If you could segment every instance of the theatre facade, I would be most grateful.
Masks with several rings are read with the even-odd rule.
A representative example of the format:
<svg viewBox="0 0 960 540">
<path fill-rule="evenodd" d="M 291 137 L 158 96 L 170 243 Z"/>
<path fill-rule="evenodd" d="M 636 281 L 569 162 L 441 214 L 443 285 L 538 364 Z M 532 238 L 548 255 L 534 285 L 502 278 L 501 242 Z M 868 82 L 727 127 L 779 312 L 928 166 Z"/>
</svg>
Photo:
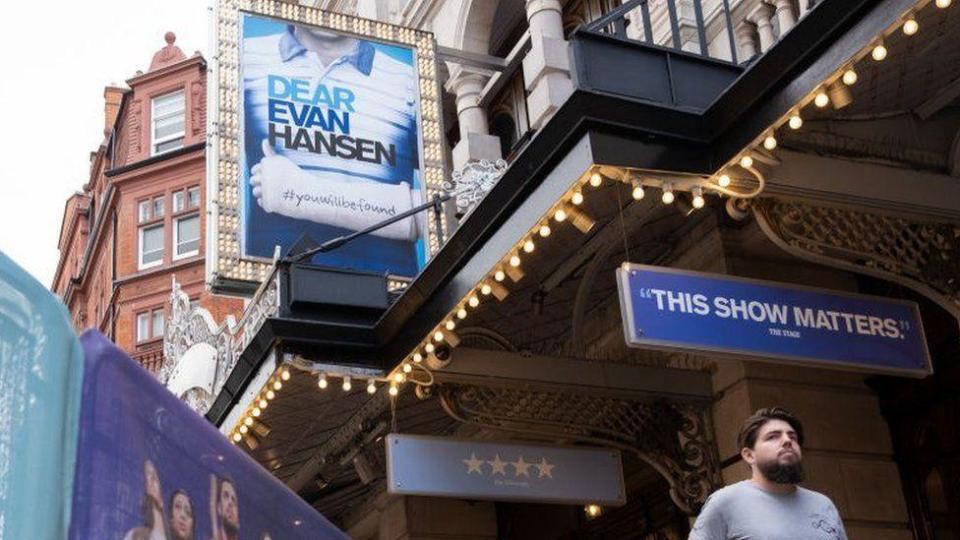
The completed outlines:
<svg viewBox="0 0 960 540">
<path fill-rule="evenodd" d="M 207 283 L 215 293 L 246 298 L 244 312 L 218 328 L 175 285 L 161 378 L 256 461 L 354 538 L 686 538 L 693 519 L 712 490 L 748 477 L 734 440 L 742 420 L 758 407 L 785 406 L 806 423 L 805 484 L 833 498 L 853 539 L 940 539 L 960 535 L 960 446 L 956 397 L 960 267 L 960 107 L 960 14 L 944 0 L 693 1 L 493 0 L 319 2 L 316 7 L 269 1 L 221 0 L 216 14 L 218 53 L 208 80 L 208 174 Z M 289 88 L 263 100 L 287 100 L 263 134 L 296 115 L 297 56 L 310 48 L 309 28 L 360 41 L 346 61 L 368 76 L 395 76 L 391 88 L 411 90 L 416 99 L 399 100 L 339 78 L 339 130 L 405 160 L 408 133 L 375 128 L 363 104 L 372 99 L 399 116 L 415 103 L 413 183 L 394 182 L 373 168 L 362 173 L 381 182 L 385 202 L 416 194 L 383 220 L 423 203 L 415 218 L 326 245 L 339 234 L 380 226 L 361 210 L 332 219 L 295 208 L 269 199 L 270 167 L 283 160 L 330 171 L 330 155 L 297 156 L 263 146 L 245 131 L 264 114 L 256 108 L 260 45 L 276 36 Z M 315 222 L 308 234 L 281 228 L 299 219 Z"/>
</svg>

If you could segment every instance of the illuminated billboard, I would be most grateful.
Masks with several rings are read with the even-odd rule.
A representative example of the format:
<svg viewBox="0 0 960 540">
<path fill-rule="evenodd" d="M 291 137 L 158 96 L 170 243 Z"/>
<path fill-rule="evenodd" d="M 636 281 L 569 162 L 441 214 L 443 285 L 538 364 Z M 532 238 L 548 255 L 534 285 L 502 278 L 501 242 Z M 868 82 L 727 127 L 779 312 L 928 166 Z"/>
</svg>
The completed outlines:
<svg viewBox="0 0 960 540">
<path fill-rule="evenodd" d="M 254 285 L 262 281 L 278 246 L 284 254 L 304 235 L 318 243 L 361 230 L 419 205 L 440 190 L 443 172 L 439 96 L 432 34 L 280 2 L 251 2 L 223 0 L 218 4 L 216 88 L 209 96 L 220 104 L 210 127 L 219 140 L 208 166 L 215 219 L 209 235 L 208 278 L 216 289 L 243 281 Z M 384 227 L 330 252 L 315 255 L 310 262 L 322 266 L 378 273 L 401 278 L 413 278 L 439 246 L 435 221 L 422 214 Z"/>
</svg>

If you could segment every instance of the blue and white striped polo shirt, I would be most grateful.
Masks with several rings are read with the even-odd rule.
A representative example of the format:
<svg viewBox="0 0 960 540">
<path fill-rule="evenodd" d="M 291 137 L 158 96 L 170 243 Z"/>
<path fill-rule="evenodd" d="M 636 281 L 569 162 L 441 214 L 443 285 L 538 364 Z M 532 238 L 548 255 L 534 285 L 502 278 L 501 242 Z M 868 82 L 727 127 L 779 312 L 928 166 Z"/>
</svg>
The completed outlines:
<svg viewBox="0 0 960 540">
<path fill-rule="evenodd" d="M 248 137 L 269 138 L 270 116 L 268 86 L 271 77 L 309 81 L 309 95 L 313 95 L 318 85 L 349 90 L 353 95 L 349 117 L 349 137 L 353 140 L 372 141 L 395 150 L 393 165 L 388 160 L 348 159 L 322 151 L 310 151 L 301 146 L 297 150 L 285 148 L 281 138 L 275 139 L 273 146 L 279 154 L 289 158 L 304 170 L 317 173 L 331 180 L 349 181 L 361 178 L 384 183 L 418 185 L 414 177 L 418 166 L 416 120 L 417 85 L 414 67 L 377 50 L 370 42 L 358 39 L 354 50 L 325 66 L 316 53 L 306 48 L 295 36 L 291 26 L 283 34 L 243 39 L 243 55 L 244 111 Z M 256 164 L 262 156 L 249 154 L 256 145 L 248 144 L 247 167 Z M 328 137 L 334 132 L 313 127 L 308 129 L 312 135 L 319 134 Z M 298 130 L 297 126 L 278 126 L 284 129 Z M 293 113 L 283 110 L 284 118 L 289 118 Z"/>
</svg>

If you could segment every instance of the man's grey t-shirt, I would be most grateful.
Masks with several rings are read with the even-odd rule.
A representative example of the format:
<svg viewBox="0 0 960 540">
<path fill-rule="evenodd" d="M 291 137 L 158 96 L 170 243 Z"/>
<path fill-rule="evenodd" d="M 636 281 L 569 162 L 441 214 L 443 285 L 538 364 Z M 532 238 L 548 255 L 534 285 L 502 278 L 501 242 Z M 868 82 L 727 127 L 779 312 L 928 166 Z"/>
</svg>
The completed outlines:
<svg viewBox="0 0 960 540">
<path fill-rule="evenodd" d="M 778 494 L 765 491 L 749 480 L 739 482 L 721 489 L 710 496 L 697 519 L 688 540 L 847 540 L 846 534 L 837 510 L 829 498 L 817 492 L 798 487 L 792 494 Z"/>
</svg>

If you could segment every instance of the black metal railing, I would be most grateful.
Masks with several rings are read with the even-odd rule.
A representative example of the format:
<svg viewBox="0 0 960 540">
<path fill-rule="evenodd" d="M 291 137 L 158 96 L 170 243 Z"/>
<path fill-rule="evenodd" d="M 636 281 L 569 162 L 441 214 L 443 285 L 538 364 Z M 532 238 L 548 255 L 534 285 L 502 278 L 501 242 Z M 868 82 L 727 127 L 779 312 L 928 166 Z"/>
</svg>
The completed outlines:
<svg viewBox="0 0 960 540">
<path fill-rule="evenodd" d="M 705 14 L 703 0 L 690 0 L 693 10 L 693 22 L 681 16 L 676 0 L 629 0 L 604 16 L 584 26 L 589 31 L 604 33 L 650 45 L 684 51 L 706 57 L 738 64 L 737 47 L 729 0 L 714 0 L 709 3 L 710 10 Z M 722 38 L 726 34 L 726 48 L 715 41 Z M 715 52 L 711 54 L 711 44 L 716 44 Z"/>
</svg>

